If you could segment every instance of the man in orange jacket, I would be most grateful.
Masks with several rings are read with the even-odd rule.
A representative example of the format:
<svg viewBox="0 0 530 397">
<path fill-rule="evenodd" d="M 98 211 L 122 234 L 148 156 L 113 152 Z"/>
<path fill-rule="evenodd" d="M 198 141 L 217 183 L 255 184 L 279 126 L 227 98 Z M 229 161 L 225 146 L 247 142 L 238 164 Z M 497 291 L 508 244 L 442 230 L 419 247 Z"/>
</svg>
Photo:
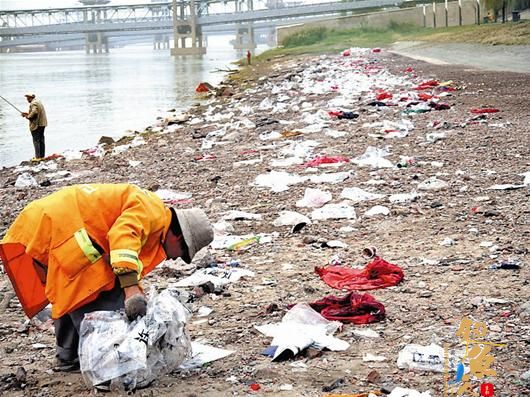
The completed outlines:
<svg viewBox="0 0 530 397">
<path fill-rule="evenodd" d="M 55 321 L 56 345 L 58 364 L 56 368 L 59 372 L 79 369 L 78 348 L 80 325 L 85 313 L 100 310 L 117 310 L 125 308 L 125 312 L 131 320 L 145 314 L 147 303 L 139 281 L 156 266 L 166 259 L 181 258 L 189 264 L 197 251 L 213 241 L 213 229 L 204 212 L 199 209 L 181 209 L 167 208 L 155 194 L 130 184 L 86 184 L 67 187 L 27 205 L 13 223 L 0 243 L 0 257 L 25 313 L 31 318 L 48 304 L 52 303 L 52 317 Z"/>
</svg>

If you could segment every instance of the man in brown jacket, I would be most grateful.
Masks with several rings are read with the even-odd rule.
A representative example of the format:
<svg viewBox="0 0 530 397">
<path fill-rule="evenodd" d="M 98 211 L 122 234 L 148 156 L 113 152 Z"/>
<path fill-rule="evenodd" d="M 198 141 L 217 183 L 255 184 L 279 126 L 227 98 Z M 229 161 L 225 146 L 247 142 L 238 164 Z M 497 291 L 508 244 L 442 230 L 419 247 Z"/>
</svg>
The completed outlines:
<svg viewBox="0 0 530 397">
<path fill-rule="evenodd" d="M 28 112 L 23 112 L 22 116 L 29 120 L 29 127 L 32 135 L 35 152 L 35 157 L 31 160 L 39 160 L 45 157 L 45 144 L 44 131 L 47 124 L 47 119 L 45 109 L 41 102 L 35 98 L 35 94 L 31 93 L 27 93 L 25 96 L 29 104 L 29 108 Z"/>
</svg>

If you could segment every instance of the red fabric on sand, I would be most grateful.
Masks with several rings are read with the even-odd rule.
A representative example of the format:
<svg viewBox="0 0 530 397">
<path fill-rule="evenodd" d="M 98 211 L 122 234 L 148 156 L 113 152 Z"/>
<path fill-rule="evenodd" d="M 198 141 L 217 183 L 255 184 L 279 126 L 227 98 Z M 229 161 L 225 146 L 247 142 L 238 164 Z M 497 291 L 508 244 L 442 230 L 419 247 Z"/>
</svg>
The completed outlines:
<svg viewBox="0 0 530 397">
<path fill-rule="evenodd" d="M 369 290 L 394 286 L 403 280 L 404 276 L 403 270 L 399 267 L 388 262 L 377 256 L 362 269 L 356 269 L 340 266 L 315 267 L 315 271 L 325 283 L 332 287 L 337 289 L 356 290 Z"/>
<path fill-rule="evenodd" d="M 367 324 L 379 321 L 385 318 L 385 308 L 383 304 L 377 301 L 374 297 L 367 293 L 362 294 L 351 292 L 342 297 L 338 297 L 331 295 L 327 296 L 322 299 L 309 304 L 313 309 L 321 314 L 325 318 L 331 321 L 340 321 L 344 323 L 363 324 Z"/>
</svg>

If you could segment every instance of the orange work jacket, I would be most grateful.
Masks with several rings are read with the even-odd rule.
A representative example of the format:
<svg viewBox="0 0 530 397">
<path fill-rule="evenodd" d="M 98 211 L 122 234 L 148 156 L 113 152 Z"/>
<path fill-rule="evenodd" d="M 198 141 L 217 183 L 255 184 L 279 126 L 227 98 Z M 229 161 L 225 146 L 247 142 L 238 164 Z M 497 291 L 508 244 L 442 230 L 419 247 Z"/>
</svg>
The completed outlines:
<svg viewBox="0 0 530 397">
<path fill-rule="evenodd" d="M 52 306 L 52 317 L 57 318 L 96 299 L 99 293 L 113 288 L 116 278 L 111 268 L 128 268 L 137 272 L 140 279 L 167 257 L 162 245 L 171 221 L 171 212 L 155 194 L 130 184 L 87 184 L 67 187 L 27 205 L 10 227 L 0 243 L 0 256 L 18 297 L 27 316 L 31 318 L 50 302 Z M 110 264 L 104 258 L 102 254 L 110 254 Z"/>
</svg>

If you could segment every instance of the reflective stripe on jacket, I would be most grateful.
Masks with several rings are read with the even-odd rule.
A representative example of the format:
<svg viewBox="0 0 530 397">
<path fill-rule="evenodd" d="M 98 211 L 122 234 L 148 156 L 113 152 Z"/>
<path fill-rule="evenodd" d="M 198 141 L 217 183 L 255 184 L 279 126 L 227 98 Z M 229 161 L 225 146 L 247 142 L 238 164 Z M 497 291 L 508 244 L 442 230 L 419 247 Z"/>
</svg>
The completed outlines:
<svg viewBox="0 0 530 397">
<path fill-rule="evenodd" d="M 50 302 L 52 303 L 52 317 L 57 318 L 95 299 L 99 292 L 113 288 L 116 277 L 111 268 L 129 268 L 143 277 L 167 257 L 162 245 L 171 221 L 171 212 L 155 194 L 129 184 L 91 184 L 67 187 L 27 205 L 10 227 L 0 244 L 0 256 L 26 314 L 31 318 Z M 112 267 L 103 259 L 102 253 L 109 254 Z M 42 265 L 48 268 L 42 272 Z"/>
</svg>

